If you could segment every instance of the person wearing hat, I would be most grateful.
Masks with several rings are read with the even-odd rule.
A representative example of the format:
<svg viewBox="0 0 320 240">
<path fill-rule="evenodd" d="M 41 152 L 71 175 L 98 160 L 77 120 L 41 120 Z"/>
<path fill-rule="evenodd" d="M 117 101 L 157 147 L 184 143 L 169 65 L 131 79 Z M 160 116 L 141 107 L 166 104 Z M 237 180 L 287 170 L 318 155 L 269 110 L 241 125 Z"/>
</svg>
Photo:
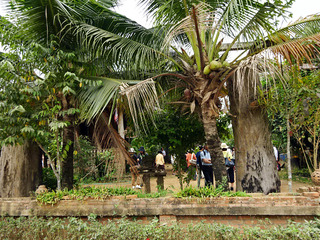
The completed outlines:
<svg viewBox="0 0 320 240">
<path fill-rule="evenodd" d="M 202 165 L 202 169 L 205 179 L 205 186 L 209 186 L 213 185 L 213 171 L 211 159 L 210 153 L 209 153 L 207 144 L 205 144 L 204 149 L 200 154 L 200 157 Z"/>
<path fill-rule="evenodd" d="M 231 191 L 235 190 L 234 189 L 234 162 L 232 154 L 229 150 L 228 152 L 228 147 L 226 143 L 222 143 L 221 145 L 222 153 L 223 151 L 223 156 L 225 160 L 226 170 L 227 170 L 228 182 L 230 182 L 231 187 L 230 188 Z"/>
<path fill-rule="evenodd" d="M 144 159 L 146 155 L 147 157 L 147 153 L 145 151 L 144 147 L 142 146 L 138 149 L 139 153 L 137 159 L 137 160 L 140 166 L 141 164 L 142 166 L 143 157 Z"/>
</svg>

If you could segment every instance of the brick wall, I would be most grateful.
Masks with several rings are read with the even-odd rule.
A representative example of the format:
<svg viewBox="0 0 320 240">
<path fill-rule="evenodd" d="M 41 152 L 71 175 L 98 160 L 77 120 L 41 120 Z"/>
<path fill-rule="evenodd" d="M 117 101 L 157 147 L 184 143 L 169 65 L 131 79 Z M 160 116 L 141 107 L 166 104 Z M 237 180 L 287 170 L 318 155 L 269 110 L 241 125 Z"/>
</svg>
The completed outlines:
<svg viewBox="0 0 320 240">
<path fill-rule="evenodd" d="M 202 199 L 190 198 L 185 199 L 171 198 L 145 199 L 140 199 L 135 196 L 123 197 L 113 197 L 104 201 L 91 199 L 85 201 L 71 200 L 63 200 L 55 205 L 39 205 L 34 198 L 0 198 L 0 214 L 3 216 L 44 216 L 63 217 L 74 216 L 85 217 L 92 213 L 96 214 L 101 217 L 101 222 L 110 219 L 116 219 L 126 216 L 129 218 L 139 219 L 144 222 L 148 222 L 155 217 L 159 218 L 160 222 L 167 222 L 178 221 L 183 223 L 196 222 L 204 220 L 208 222 L 216 222 L 236 226 L 241 226 L 244 224 L 255 225 L 260 223 L 263 228 L 269 224 L 285 224 L 289 219 L 300 222 L 306 220 L 310 220 L 320 215 L 320 201 L 319 194 L 301 194 L 272 194 L 265 196 L 259 194 L 255 194 L 251 197 L 219 197 Z M 268 218 L 266 222 L 262 223 L 260 222 Z"/>
</svg>

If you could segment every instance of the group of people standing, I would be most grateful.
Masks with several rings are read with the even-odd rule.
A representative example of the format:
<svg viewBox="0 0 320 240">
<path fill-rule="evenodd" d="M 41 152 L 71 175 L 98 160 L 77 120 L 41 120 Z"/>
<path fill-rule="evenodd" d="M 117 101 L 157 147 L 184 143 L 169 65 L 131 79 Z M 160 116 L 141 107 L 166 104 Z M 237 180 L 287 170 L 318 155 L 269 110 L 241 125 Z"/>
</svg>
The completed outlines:
<svg viewBox="0 0 320 240">
<path fill-rule="evenodd" d="M 200 145 L 199 150 L 196 154 L 190 151 L 186 155 L 187 166 L 189 170 L 194 167 L 198 175 L 198 188 L 200 185 L 200 181 L 202 173 L 205 179 L 205 186 L 210 186 L 214 184 L 213 170 L 210 152 L 209 152 L 207 143 L 204 146 Z M 230 190 L 233 191 L 234 189 L 234 181 L 235 159 L 235 152 L 233 147 L 232 152 L 228 147 L 226 143 L 222 143 L 221 148 L 225 162 L 226 169 L 228 178 L 228 182 L 230 183 Z M 141 165 L 143 160 L 147 155 L 145 151 L 144 147 L 140 147 L 138 155 L 134 154 L 133 158 L 137 164 L 130 168 L 132 177 L 132 187 L 140 189 L 142 185 L 141 179 L 138 173 L 138 169 L 139 169 Z M 163 148 L 158 152 L 155 158 L 155 162 L 156 170 L 161 171 L 165 171 L 165 162 L 164 157 L 167 155 Z M 192 180 L 196 180 L 196 175 L 195 173 Z"/>
<path fill-rule="evenodd" d="M 213 170 L 210 152 L 208 150 L 208 146 L 206 143 L 204 146 L 200 145 L 199 150 L 196 154 L 190 152 L 186 155 L 187 167 L 190 168 L 196 166 L 198 175 L 198 188 L 200 185 L 201 172 L 203 173 L 205 180 L 205 186 L 210 186 L 214 184 Z M 230 184 L 230 190 L 233 191 L 234 189 L 234 181 L 235 159 L 235 152 L 233 147 L 232 152 L 228 147 L 226 143 L 222 143 L 221 148 L 225 162 L 228 179 L 228 181 Z M 191 163 L 196 159 L 196 165 Z M 193 180 L 196 180 L 196 175 L 194 175 Z"/>
</svg>

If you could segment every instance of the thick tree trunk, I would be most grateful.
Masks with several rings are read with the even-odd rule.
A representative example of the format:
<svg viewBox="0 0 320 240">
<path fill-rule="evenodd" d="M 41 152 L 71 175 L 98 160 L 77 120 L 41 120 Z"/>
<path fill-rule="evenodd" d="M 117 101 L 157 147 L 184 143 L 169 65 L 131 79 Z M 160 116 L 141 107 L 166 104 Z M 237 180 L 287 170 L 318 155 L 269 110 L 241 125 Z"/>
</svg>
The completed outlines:
<svg viewBox="0 0 320 240">
<path fill-rule="evenodd" d="M 35 191 L 37 187 L 40 183 L 41 172 L 40 163 L 41 165 L 40 150 L 37 145 L 26 141 L 24 145 L 6 146 L 2 147 L 1 155 L 0 160 L 0 197 L 26 197 L 30 196 L 30 192 Z"/>
<path fill-rule="evenodd" d="M 256 102 L 256 94 L 254 80 L 250 77 L 250 73 L 247 72 L 246 77 L 241 79 L 241 86 L 237 86 L 238 82 L 235 76 L 228 83 L 228 88 L 230 103 L 230 111 L 233 116 L 232 121 L 234 135 L 236 154 L 236 159 L 235 164 L 237 173 L 236 176 L 236 184 L 237 190 L 249 192 L 262 192 L 265 194 L 272 192 L 280 192 L 280 182 L 276 166 L 276 162 L 271 141 L 271 134 L 266 113 L 263 110 Z M 256 83 L 260 83 L 257 77 L 256 79 Z M 242 94 L 239 94 L 240 90 L 240 87 Z"/>
<path fill-rule="evenodd" d="M 201 106 L 202 110 L 202 117 L 204 128 L 206 141 L 208 145 L 209 150 L 211 157 L 213 170 L 215 179 L 218 183 L 222 181 L 222 177 L 227 175 L 226 174 L 226 169 L 224 164 L 224 160 L 221 148 L 220 149 L 221 142 L 218 133 L 216 123 L 216 117 L 212 114 L 212 110 L 210 108 L 208 104 L 204 104 Z"/>
</svg>

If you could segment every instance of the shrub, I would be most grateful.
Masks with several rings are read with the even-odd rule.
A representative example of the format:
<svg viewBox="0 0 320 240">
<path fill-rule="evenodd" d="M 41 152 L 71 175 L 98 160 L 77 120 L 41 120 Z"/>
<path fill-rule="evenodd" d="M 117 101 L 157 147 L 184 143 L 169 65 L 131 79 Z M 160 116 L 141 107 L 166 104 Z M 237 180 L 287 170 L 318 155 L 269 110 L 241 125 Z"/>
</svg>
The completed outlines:
<svg viewBox="0 0 320 240">
<path fill-rule="evenodd" d="M 230 197 L 246 197 L 251 196 L 243 192 L 233 192 L 227 191 L 227 192 L 223 189 L 225 188 L 224 185 L 220 185 L 219 187 L 215 188 L 213 186 L 209 187 L 199 188 L 195 188 L 191 186 L 188 187 L 180 191 L 176 194 L 176 197 L 180 198 L 183 197 L 200 197 L 198 198 L 213 197 L 225 196 Z"/>
</svg>

